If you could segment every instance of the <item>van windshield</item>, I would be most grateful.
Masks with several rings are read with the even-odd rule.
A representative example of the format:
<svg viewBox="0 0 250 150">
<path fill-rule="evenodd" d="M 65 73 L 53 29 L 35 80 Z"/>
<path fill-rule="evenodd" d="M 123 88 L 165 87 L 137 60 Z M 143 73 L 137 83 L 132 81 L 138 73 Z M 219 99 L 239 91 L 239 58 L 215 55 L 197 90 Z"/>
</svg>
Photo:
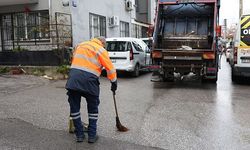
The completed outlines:
<svg viewBox="0 0 250 150">
<path fill-rule="evenodd" d="M 129 51 L 128 44 L 129 46 L 129 43 L 125 41 L 107 41 L 106 43 L 106 47 L 107 51 L 111 52 L 114 51 L 121 51 L 119 52 Z"/>
<path fill-rule="evenodd" d="M 152 45 L 152 40 L 143 40 L 147 46 L 151 49 Z"/>
</svg>

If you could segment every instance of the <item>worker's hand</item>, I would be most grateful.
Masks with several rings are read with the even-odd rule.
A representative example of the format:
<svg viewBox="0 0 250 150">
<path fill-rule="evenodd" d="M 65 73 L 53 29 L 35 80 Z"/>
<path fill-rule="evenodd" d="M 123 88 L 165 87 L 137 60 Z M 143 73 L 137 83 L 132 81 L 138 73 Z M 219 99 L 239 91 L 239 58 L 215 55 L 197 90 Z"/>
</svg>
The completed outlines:
<svg viewBox="0 0 250 150">
<path fill-rule="evenodd" d="M 111 90 L 114 94 L 117 89 L 117 80 L 113 82 L 111 82 Z"/>
</svg>

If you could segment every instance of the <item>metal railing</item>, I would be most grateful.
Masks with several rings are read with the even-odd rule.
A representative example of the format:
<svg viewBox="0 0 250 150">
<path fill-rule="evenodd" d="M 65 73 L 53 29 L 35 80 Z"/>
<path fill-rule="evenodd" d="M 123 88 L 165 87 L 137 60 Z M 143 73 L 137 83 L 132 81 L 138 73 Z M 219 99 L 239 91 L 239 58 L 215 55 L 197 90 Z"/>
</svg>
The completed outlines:
<svg viewBox="0 0 250 150">
<path fill-rule="evenodd" d="M 0 15 L 0 51 L 22 51 L 26 50 L 33 51 L 49 50 L 58 49 L 64 49 L 72 46 L 72 27 L 71 16 L 70 14 L 60 13 L 59 12 L 55 13 L 55 17 L 51 17 L 45 12 L 42 13 L 38 12 L 31 12 L 29 13 L 18 13 L 6 14 Z"/>
</svg>

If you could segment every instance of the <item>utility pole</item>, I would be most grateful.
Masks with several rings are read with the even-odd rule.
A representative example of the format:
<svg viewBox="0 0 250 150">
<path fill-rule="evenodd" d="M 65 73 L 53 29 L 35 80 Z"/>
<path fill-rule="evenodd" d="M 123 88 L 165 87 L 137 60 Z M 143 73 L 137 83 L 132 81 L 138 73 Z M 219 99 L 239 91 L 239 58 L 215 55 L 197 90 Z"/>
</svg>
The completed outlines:
<svg viewBox="0 0 250 150">
<path fill-rule="evenodd" d="M 243 13 L 243 0 L 239 0 L 239 19 L 242 15 Z"/>
<path fill-rule="evenodd" d="M 222 38 L 226 39 L 227 35 L 227 19 L 224 19 L 224 37 Z"/>
</svg>

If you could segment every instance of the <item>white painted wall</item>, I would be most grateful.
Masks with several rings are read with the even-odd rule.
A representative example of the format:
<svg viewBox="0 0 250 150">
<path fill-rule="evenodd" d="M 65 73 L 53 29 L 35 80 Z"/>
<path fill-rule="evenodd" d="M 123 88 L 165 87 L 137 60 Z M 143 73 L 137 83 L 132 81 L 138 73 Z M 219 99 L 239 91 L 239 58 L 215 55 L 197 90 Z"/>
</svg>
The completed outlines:
<svg viewBox="0 0 250 150">
<path fill-rule="evenodd" d="M 75 0 L 76 4 L 77 2 L 77 7 L 71 7 L 73 22 L 73 45 L 75 45 L 83 41 L 89 40 L 90 38 L 89 25 L 89 13 L 97 14 L 98 15 L 105 16 L 106 18 L 106 29 L 107 37 L 119 37 L 120 35 L 120 29 L 118 25 L 118 27 L 114 27 L 112 28 L 108 27 L 108 17 L 117 16 L 119 16 L 120 21 L 131 22 L 131 21 L 135 16 L 135 15 L 134 11 L 126 11 L 125 8 L 125 0 Z"/>
<path fill-rule="evenodd" d="M 65 0 L 48 0 L 48 1 L 50 8 L 50 15 L 54 16 L 56 12 L 66 13 L 68 14 L 72 13 L 70 11 L 70 5 L 68 6 L 63 6 L 62 2 Z"/>
</svg>

